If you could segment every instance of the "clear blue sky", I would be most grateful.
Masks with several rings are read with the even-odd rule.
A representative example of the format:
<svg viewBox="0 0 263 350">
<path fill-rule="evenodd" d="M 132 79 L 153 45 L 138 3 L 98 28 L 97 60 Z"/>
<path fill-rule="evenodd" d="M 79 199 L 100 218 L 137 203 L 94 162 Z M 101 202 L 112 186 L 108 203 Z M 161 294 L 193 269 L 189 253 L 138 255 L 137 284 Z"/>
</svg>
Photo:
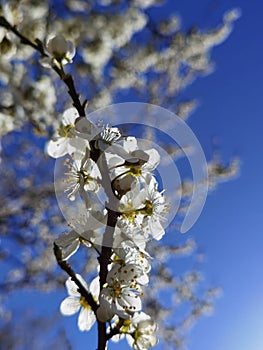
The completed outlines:
<svg viewBox="0 0 263 350">
<path fill-rule="evenodd" d="M 262 202 L 263 188 L 262 184 L 263 172 L 262 154 L 263 148 L 262 134 L 263 128 L 263 71 L 262 22 L 263 4 L 259 1 L 203 1 L 196 1 L 196 7 L 191 14 L 192 1 L 185 1 L 182 8 L 178 7 L 183 19 L 190 23 L 196 18 L 197 23 L 210 25 L 225 9 L 237 6 L 242 9 L 242 17 L 236 22 L 234 30 L 226 42 L 214 49 L 213 57 L 217 65 L 215 73 L 197 81 L 188 89 L 186 94 L 191 97 L 196 96 L 201 102 L 199 108 L 191 117 L 190 124 L 208 155 L 211 150 L 211 136 L 217 135 L 220 140 L 220 149 L 225 160 L 232 155 L 240 155 L 242 163 L 240 178 L 222 185 L 216 192 L 209 196 L 203 212 L 197 223 L 190 232 L 196 239 L 200 247 L 205 251 L 206 257 L 204 271 L 207 279 L 222 286 L 225 295 L 216 303 L 215 314 L 211 317 L 201 319 L 191 332 L 189 350 L 263 350 L 263 344 L 263 257 Z"/>
<path fill-rule="evenodd" d="M 199 98 L 200 105 L 188 122 L 198 138 L 208 157 L 212 154 L 211 139 L 216 135 L 220 139 L 219 147 L 225 162 L 235 155 L 240 156 L 242 163 L 240 177 L 224 184 L 208 197 L 204 210 L 198 221 L 187 235 L 194 237 L 200 247 L 205 253 L 205 261 L 203 265 L 203 272 L 208 282 L 222 287 L 225 294 L 217 301 L 214 314 L 199 321 L 191 331 L 189 339 L 189 350 L 263 350 L 263 233 L 262 226 L 263 165 L 262 161 L 263 141 L 263 42 L 262 38 L 263 20 L 263 3 L 259 0 L 194 0 L 176 1 L 170 0 L 162 11 L 176 10 L 181 16 L 185 29 L 194 24 L 204 29 L 214 27 L 220 20 L 224 11 L 237 6 L 242 9 L 242 16 L 235 24 L 235 29 L 226 42 L 214 49 L 212 55 L 217 67 L 212 75 L 198 80 L 185 91 L 185 98 Z M 96 328 L 89 334 L 77 333 L 76 316 L 61 320 L 71 337 L 77 341 L 72 343 L 74 350 L 81 350 L 85 341 L 85 349 L 96 349 Z M 41 295 L 38 305 L 50 303 L 50 313 L 55 310 L 66 293 L 60 293 L 57 299 Z M 124 343 L 121 347 L 110 347 L 110 349 L 128 349 Z"/>
</svg>

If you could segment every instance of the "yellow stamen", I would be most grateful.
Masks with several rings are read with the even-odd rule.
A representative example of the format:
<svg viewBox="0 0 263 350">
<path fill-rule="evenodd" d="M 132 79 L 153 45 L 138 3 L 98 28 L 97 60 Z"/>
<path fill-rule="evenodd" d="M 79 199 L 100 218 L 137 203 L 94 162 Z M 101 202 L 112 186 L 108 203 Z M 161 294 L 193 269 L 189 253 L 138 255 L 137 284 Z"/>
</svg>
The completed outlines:
<svg viewBox="0 0 263 350">
<path fill-rule="evenodd" d="M 81 296 L 80 301 L 80 305 L 84 308 L 89 309 L 87 310 L 92 310 L 91 306 L 90 306 L 83 296 Z"/>
<path fill-rule="evenodd" d="M 66 125 L 66 126 L 61 123 L 60 124 L 58 130 L 58 132 L 59 136 L 64 137 L 70 137 L 69 132 L 73 127 L 74 126 L 70 124 Z"/>
</svg>

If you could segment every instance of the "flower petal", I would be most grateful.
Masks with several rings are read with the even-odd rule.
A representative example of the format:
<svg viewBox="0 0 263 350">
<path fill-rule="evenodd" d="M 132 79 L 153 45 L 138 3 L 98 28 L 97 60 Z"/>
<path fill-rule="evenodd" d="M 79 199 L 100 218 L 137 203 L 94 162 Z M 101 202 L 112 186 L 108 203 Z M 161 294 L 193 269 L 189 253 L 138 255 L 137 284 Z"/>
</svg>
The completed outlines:
<svg viewBox="0 0 263 350">
<path fill-rule="evenodd" d="M 100 292 L 100 287 L 99 276 L 95 277 L 91 282 L 89 288 L 89 290 L 93 297 L 97 297 L 98 299 Z"/>
<path fill-rule="evenodd" d="M 157 150 L 153 149 L 151 149 L 144 152 L 149 155 L 149 159 L 148 161 L 145 165 L 145 168 L 149 171 L 153 171 L 157 166 L 160 162 L 160 156 Z"/>
<path fill-rule="evenodd" d="M 123 141 L 123 147 L 125 151 L 129 153 L 132 152 L 136 150 L 138 146 L 137 145 L 137 141 L 135 137 L 127 137 L 126 140 Z"/>
<path fill-rule="evenodd" d="M 130 347 L 133 348 L 134 343 L 135 341 L 133 337 L 129 334 L 126 334 L 126 339 Z"/>
<path fill-rule="evenodd" d="M 134 312 L 136 311 L 140 311 L 142 307 L 141 298 L 129 289 L 127 289 L 127 292 L 123 291 L 122 298 L 118 300 L 119 305 L 123 308 L 123 307 L 127 307 L 130 311 Z"/>
<path fill-rule="evenodd" d="M 89 331 L 91 327 L 92 327 L 96 320 L 95 313 L 94 315 L 93 311 L 86 308 L 81 308 L 81 310 L 78 319 L 78 326 L 81 332 L 82 331 Z"/>
<path fill-rule="evenodd" d="M 71 278 L 68 278 L 65 284 L 69 295 L 75 297 L 80 297 L 80 295 L 78 291 L 78 288 L 74 281 L 73 282 Z"/>
<path fill-rule="evenodd" d="M 49 155 L 50 156 L 54 158 L 58 158 L 63 156 L 68 153 L 68 139 L 66 138 L 59 138 L 56 140 L 51 140 L 47 143 L 46 147 L 46 151 Z"/>
<path fill-rule="evenodd" d="M 65 126 L 70 125 L 74 125 L 75 121 L 79 116 L 78 112 L 75 107 L 71 107 L 64 111 L 62 118 L 62 121 Z"/>
<path fill-rule="evenodd" d="M 74 153 L 74 159 L 78 158 L 82 159 L 84 157 L 87 147 L 88 149 L 90 148 L 89 143 L 88 141 L 80 137 L 75 136 L 74 138 L 70 138 L 68 141 L 68 153 L 70 154 Z"/>
<path fill-rule="evenodd" d="M 162 238 L 165 233 L 165 231 L 163 227 L 158 219 L 150 218 L 149 223 L 150 230 L 152 235 L 154 239 L 159 240 Z"/>
<path fill-rule="evenodd" d="M 70 296 L 63 300 L 60 306 L 60 312 L 64 315 L 72 315 L 78 312 L 80 305 L 79 300 L 72 296 Z"/>
</svg>

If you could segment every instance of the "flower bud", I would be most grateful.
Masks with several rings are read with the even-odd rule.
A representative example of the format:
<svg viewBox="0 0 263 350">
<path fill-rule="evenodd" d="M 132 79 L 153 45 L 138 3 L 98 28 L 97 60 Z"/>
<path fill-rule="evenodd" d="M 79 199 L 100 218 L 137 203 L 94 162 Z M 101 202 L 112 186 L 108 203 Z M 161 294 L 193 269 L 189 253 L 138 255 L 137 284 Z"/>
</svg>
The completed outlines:
<svg viewBox="0 0 263 350">
<path fill-rule="evenodd" d="M 67 40 L 62 36 L 61 35 L 57 35 L 48 40 L 48 41 L 46 46 L 48 51 L 53 57 L 55 59 L 59 62 L 61 62 L 65 64 L 72 61 L 73 56 L 74 58 L 75 52 L 75 48 L 72 42 Z"/>
<path fill-rule="evenodd" d="M 113 180 L 112 183 L 112 188 L 115 194 L 117 193 L 120 198 L 128 192 L 133 188 L 136 182 L 136 178 L 132 175 L 129 174 L 124 176 Z"/>
<path fill-rule="evenodd" d="M 97 310 L 96 314 L 99 321 L 102 322 L 108 322 L 113 317 L 113 313 L 108 309 L 101 306 L 97 309 Z"/>
</svg>

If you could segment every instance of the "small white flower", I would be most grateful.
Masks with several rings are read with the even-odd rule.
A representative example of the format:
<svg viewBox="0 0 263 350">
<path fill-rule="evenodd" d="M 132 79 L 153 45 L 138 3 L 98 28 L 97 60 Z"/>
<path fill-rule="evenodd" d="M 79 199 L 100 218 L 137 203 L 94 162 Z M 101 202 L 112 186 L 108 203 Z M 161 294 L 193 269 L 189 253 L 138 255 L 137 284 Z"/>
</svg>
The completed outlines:
<svg viewBox="0 0 263 350">
<path fill-rule="evenodd" d="M 85 139 L 81 137 L 77 137 L 77 134 L 74 126 L 76 119 L 80 116 L 75 108 L 68 108 L 63 114 L 61 123 L 56 133 L 51 140 L 47 143 L 46 150 L 49 155 L 54 158 L 58 158 L 63 156 L 67 154 L 71 154 L 75 152 L 80 152 L 84 153 L 86 148 L 89 148 L 89 142 Z"/>
<path fill-rule="evenodd" d="M 100 211 L 96 211 L 94 207 L 89 211 L 85 211 L 85 214 L 82 215 L 74 220 L 74 222 L 71 222 L 70 225 L 73 229 L 69 232 L 64 232 L 59 238 L 55 240 L 55 244 L 61 249 L 62 260 L 68 260 L 72 255 L 76 253 L 81 244 L 82 244 L 90 248 L 92 244 L 98 244 L 102 240 L 102 236 L 99 232 L 103 226 L 104 229 L 106 222 L 106 208 L 104 213 Z"/>
<path fill-rule="evenodd" d="M 149 239 L 149 235 L 146 231 L 141 228 L 141 222 L 137 221 L 135 218 L 133 222 L 132 222 L 127 218 L 121 216 L 117 218 L 117 222 L 114 233 L 114 247 L 120 247 L 120 246 L 124 240 L 125 241 L 130 240 L 131 241 L 138 247 L 142 250 L 145 249 L 146 243 Z"/>
<path fill-rule="evenodd" d="M 68 193 L 68 197 L 70 200 L 74 200 L 76 195 L 79 191 L 84 191 L 82 190 L 93 192 L 97 192 L 100 188 L 97 180 L 101 177 L 99 170 L 96 164 L 93 160 L 84 157 L 83 159 L 76 158 L 71 165 L 71 169 L 65 174 L 68 175 L 67 183 L 68 185 L 66 191 L 70 192 Z"/>
<path fill-rule="evenodd" d="M 129 158 L 126 158 L 126 167 L 141 167 L 142 171 L 150 172 L 154 170 L 156 168 L 160 161 L 160 156 L 158 152 L 154 149 L 147 150 L 143 150 L 138 148 L 137 141 L 135 137 L 127 137 L 124 141 L 123 147 L 129 155 Z"/>
<path fill-rule="evenodd" d="M 140 189 L 140 184 L 138 183 L 128 192 L 122 197 L 119 203 L 119 210 L 122 214 L 121 217 L 129 222 L 133 227 L 140 226 L 147 238 L 150 233 L 154 239 L 159 240 L 161 239 L 165 232 L 161 222 L 164 218 L 166 210 L 165 198 L 163 197 L 163 193 L 158 191 L 158 184 L 154 177 L 150 174 L 146 174 L 143 182 L 144 188 Z"/>
<path fill-rule="evenodd" d="M 154 239 L 160 240 L 165 233 L 165 231 L 161 223 L 164 219 L 164 215 L 167 209 L 167 207 L 165 203 L 165 199 L 162 192 L 157 191 L 158 184 L 154 177 L 150 176 L 146 176 L 146 194 L 144 202 L 144 208 L 141 212 L 145 215 L 143 221 L 142 227 L 146 232 L 150 232 Z"/>
<path fill-rule="evenodd" d="M 121 199 L 119 203 L 119 210 L 122 214 L 122 218 L 125 218 L 132 224 L 140 223 L 138 222 L 140 211 L 139 209 L 143 208 L 143 204 L 145 197 L 145 189 L 141 189 L 140 183 L 136 183 L 131 190 L 124 195 Z"/>
<path fill-rule="evenodd" d="M 46 47 L 48 51 L 52 56 L 52 58 L 61 63 L 64 64 L 71 62 L 72 62 L 72 59 L 75 55 L 75 48 L 72 42 L 68 40 L 67 40 L 61 35 L 56 35 L 48 40 L 47 43 Z"/>
<path fill-rule="evenodd" d="M 156 168 L 160 161 L 160 156 L 158 152 L 154 149 L 144 150 L 138 148 L 137 141 L 135 137 L 127 137 L 123 142 L 123 146 L 118 145 L 112 150 L 116 152 L 112 158 L 114 159 L 109 159 L 111 169 L 112 168 L 116 167 L 115 171 L 115 175 L 120 176 L 121 173 L 125 174 L 127 173 L 132 174 L 135 176 L 142 176 L 146 173 L 152 172 Z"/>
<path fill-rule="evenodd" d="M 69 296 L 63 300 L 60 306 L 60 310 L 63 315 L 68 316 L 72 315 L 76 313 L 80 310 L 80 313 L 78 319 L 78 326 L 81 331 L 88 331 L 92 327 L 96 320 L 96 317 L 91 307 L 87 302 L 83 296 L 78 292 L 78 288 L 76 284 L 69 278 L 66 282 L 66 286 Z M 99 278 L 97 277 L 91 282 L 89 287 L 81 276 L 77 274 L 76 276 L 83 286 L 87 291 L 87 292 L 91 293 L 95 301 L 98 300 L 99 290 Z"/>
<path fill-rule="evenodd" d="M 98 134 L 97 141 L 97 148 L 103 151 L 113 153 L 113 154 L 116 152 L 115 149 L 120 147 L 116 142 L 121 138 L 121 134 L 118 128 L 116 127 L 111 127 L 109 125 L 103 126 L 102 131 Z"/>
<path fill-rule="evenodd" d="M 114 251 L 117 256 L 127 265 L 134 265 L 138 267 L 136 269 L 137 273 L 136 282 L 140 284 L 141 285 L 147 285 L 149 282 L 149 275 L 148 275 L 151 269 L 150 260 L 151 258 L 149 254 L 145 251 L 140 248 L 140 249 L 130 240 L 126 240 L 121 243 L 119 248 L 115 248 Z"/>
<path fill-rule="evenodd" d="M 117 144 L 113 145 L 106 149 L 107 153 L 107 159 L 109 167 L 112 171 L 111 175 L 112 181 L 112 188 L 115 194 L 119 199 L 134 187 L 136 182 L 143 181 L 145 177 L 151 173 L 156 168 L 159 163 L 160 159 L 159 153 L 154 149 L 144 150 L 138 148 L 137 141 L 135 137 L 127 137 L 123 142 L 123 146 Z"/>
<path fill-rule="evenodd" d="M 78 247 L 81 243 L 87 246 L 94 245 L 102 245 L 103 235 L 107 221 L 107 210 L 99 207 L 96 203 L 92 202 L 90 210 L 86 210 L 78 216 L 71 219 L 70 225 L 73 229 L 73 231 L 77 232 L 78 237 L 75 238 L 79 241 Z M 61 247 L 62 251 L 67 247 L 61 245 L 55 242 Z M 69 243 L 72 244 L 72 249 L 74 248 L 75 242 Z M 70 247 L 67 248 L 70 249 Z"/>
<path fill-rule="evenodd" d="M 106 209 L 101 207 L 98 203 L 94 202 L 92 206 L 91 210 L 80 213 L 80 215 L 76 217 L 74 217 L 70 223 L 70 226 L 75 230 L 82 235 L 85 235 L 85 238 L 89 236 L 92 241 L 94 240 L 97 235 L 95 234 L 94 233 L 94 237 L 88 235 L 88 232 L 98 230 L 102 228 L 105 228 L 105 226 L 107 222 L 107 211 Z"/>
<path fill-rule="evenodd" d="M 156 323 L 152 320 L 150 316 L 142 312 L 134 315 L 129 328 L 126 332 L 126 338 L 128 343 L 133 349 L 138 350 L 147 350 L 152 347 L 158 344 L 158 339 L 155 333 L 157 327 Z"/>
<path fill-rule="evenodd" d="M 138 273 L 137 266 L 132 264 L 128 265 L 121 266 L 118 264 L 114 264 L 112 268 L 109 272 L 107 278 L 107 282 L 100 294 L 100 299 L 99 297 L 100 305 L 100 309 L 105 314 L 103 315 L 104 319 L 109 320 L 116 314 L 120 317 L 125 319 L 130 318 L 133 313 L 140 310 L 142 306 L 140 296 L 142 295 L 140 286 L 137 282 Z"/>
<path fill-rule="evenodd" d="M 127 240 L 127 241 L 122 242 L 120 247 L 116 251 L 117 255 L 127 264 L 133 264 L 137 265 L 139 269 L 140 269 L 144 272 L 142 273 L 147 273 L 151 270 L 151 266 L 149 261 L 151 260 L 151 256 L 144 250 L 143 249 L 139 249 L 131 240 Z"/>
</svg>

